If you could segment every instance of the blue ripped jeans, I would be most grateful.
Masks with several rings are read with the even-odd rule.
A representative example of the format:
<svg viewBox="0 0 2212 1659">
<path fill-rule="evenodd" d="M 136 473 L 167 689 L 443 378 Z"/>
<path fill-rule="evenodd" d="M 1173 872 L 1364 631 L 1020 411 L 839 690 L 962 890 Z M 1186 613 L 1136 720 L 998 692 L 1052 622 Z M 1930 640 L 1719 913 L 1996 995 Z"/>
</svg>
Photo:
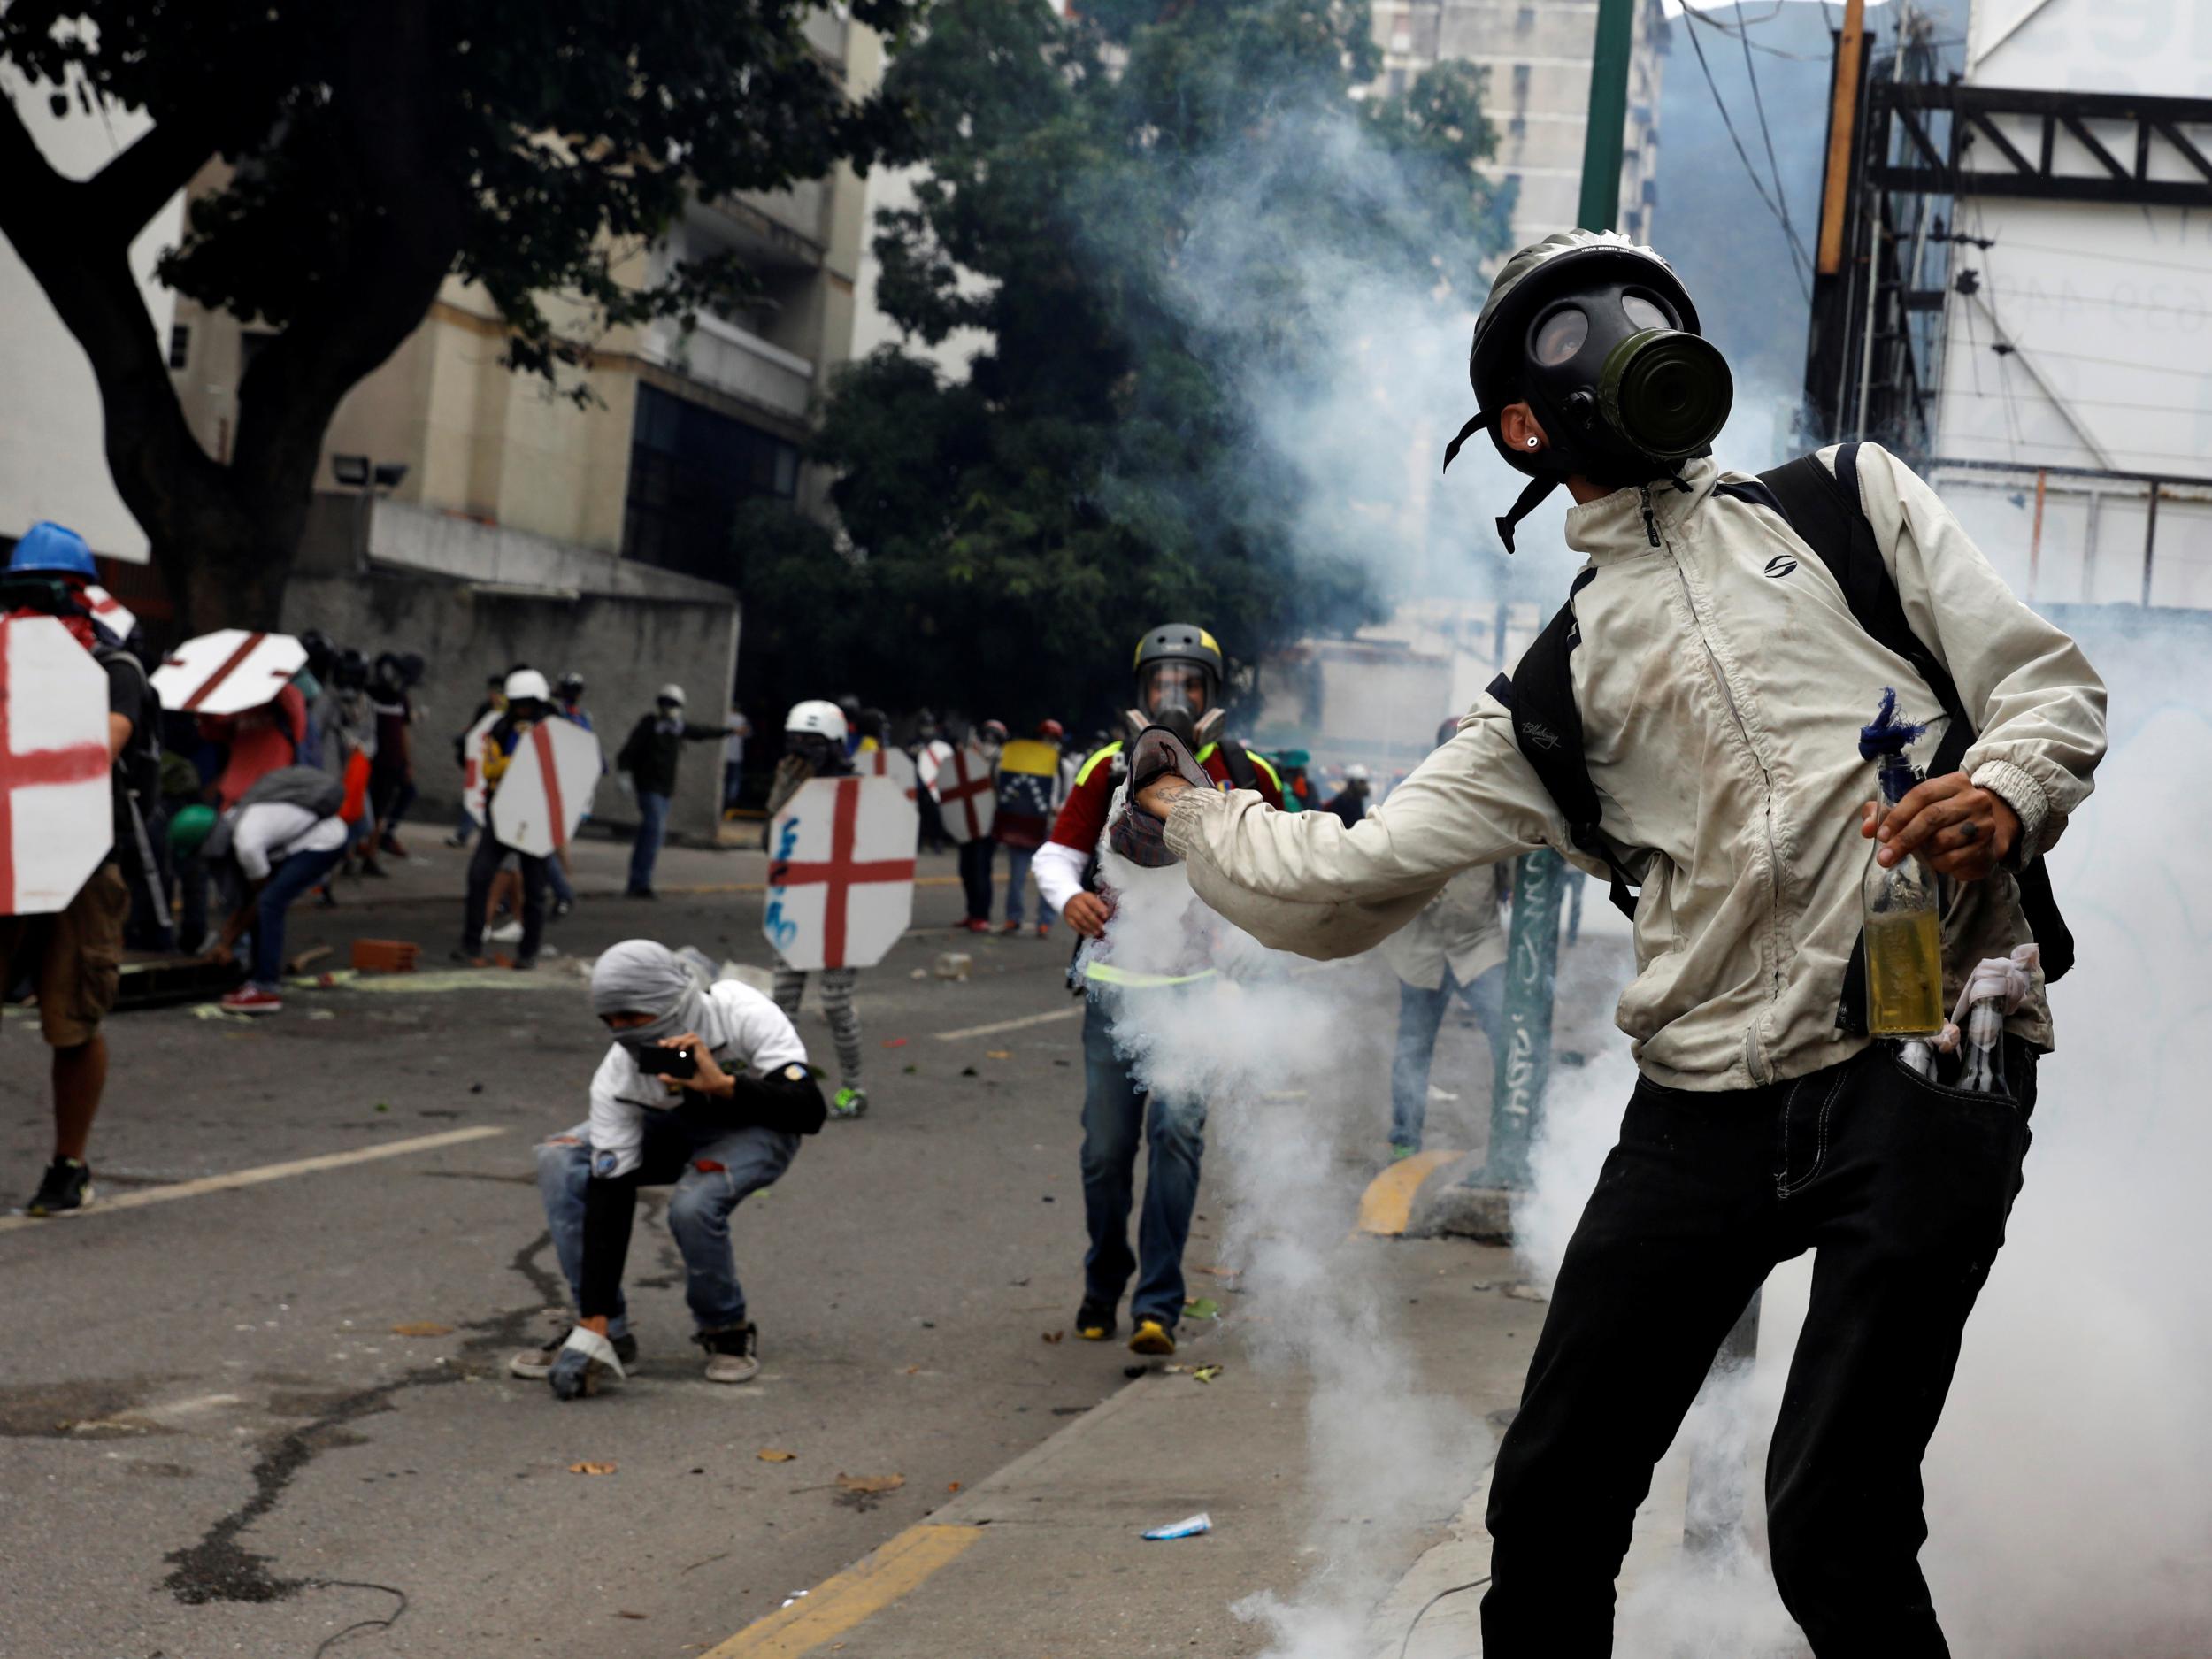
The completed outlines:
<svg viewBox="0 0 2212 1659">
<path fill-rule="evenodd" d="M 1081 1166 L 1089 1247 L 1085 1261 L 1086 1296 L 1102 1306 L 1114 1307 L 1133 1272 L 1138 1279 L 1131 1302 L 1132 1322 L 1157 1317 L 1171 1331 L 1186 1302 L 1182 1262 L 1200 1179 L 1206 1110 L 1202 1100 L 1164 1097 L 1143 1092 L 1131 1064 L 1115 1048 L 1112 1025 L 1118 996 L 1173 995 L 1170 989 L 1119 993 L 1094 990 L 1087 995 L 1083 1024 L 1085 1083 Z M 1133 1202 L 1134 1168 L 1141 1129 L 1149 1154 L 1136 1255 L 1130 1253 L 1127 1223 Z"/>
<path fill-rule="evenodd" d="M 666 1219 L 685 1265 L 687 1301 L 699 1331 L 731 1329 L 747 1323 L 746 1298 L 736 1275 L 729 1225 L 730 1215 L 743 1199 L 779 1179 L 797 1151 L 800 1137 L 757 1126 L 733 1128 L 673 1109 L 647 1114 L 640 1176 L 642 1186 L 672 1186 Z M 557 1259 L 574 1303 L 580 1299 L 585 1190 L 589 1176 L 588 1125 L 581 1124 L 536 1148 L 539 1189 Z M 609 1332 L 618 1336 L 629 1331 L 626 1306 L 618 1302 Z"/>
</svg>

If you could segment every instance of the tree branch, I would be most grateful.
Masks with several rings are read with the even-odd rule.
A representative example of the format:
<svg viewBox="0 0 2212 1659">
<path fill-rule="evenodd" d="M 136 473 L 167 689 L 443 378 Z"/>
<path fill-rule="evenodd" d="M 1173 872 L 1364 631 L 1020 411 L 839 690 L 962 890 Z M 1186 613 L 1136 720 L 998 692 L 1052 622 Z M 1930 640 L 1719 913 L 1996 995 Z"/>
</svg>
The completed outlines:
<svg viewBox="0 0 2212 1659">
<path fill-rule="evenodd" d="M 120 232 L 120 243 L 126 247 L 169 199 L 183 188 L 214 150 L 211 137 L 180 118 L 159 121 L 113 158 L 81 188 L 84 203 L 109 235 Z"/>
</svg>

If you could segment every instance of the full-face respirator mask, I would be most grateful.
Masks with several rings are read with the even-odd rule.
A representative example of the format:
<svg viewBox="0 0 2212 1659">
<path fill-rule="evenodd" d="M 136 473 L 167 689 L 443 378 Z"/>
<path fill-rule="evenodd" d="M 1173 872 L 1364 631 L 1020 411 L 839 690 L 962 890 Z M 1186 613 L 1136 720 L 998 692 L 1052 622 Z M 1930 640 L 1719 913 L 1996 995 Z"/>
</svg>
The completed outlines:
<svg viewBox="0 0 2212 1659">
<path fill-rule="evenodd" d="M 1446 468 L 1469 437 L 1487 426 L 1502 457 L 1534 480 L 1497 526 L 1507 550 L 1512 551 L 1514 526 L 1570 474 L 1617 488 L 1677 474 L 1684 462 L 1709 452 L 1732 404 L 1732 377 L 1720 352 L 1701 335 L 1694 306 L 1683 285 L 1657 254 L 1614 234 L 1578 231 L 1558 234 L 1516 254 L 1501 272 L 1476 326 L 1469 371 L 1480 408 L 1447 449 Z M 1529 403 L 1546 437 L 1541 448 L 1523 451 L 1508 445 L 1496 423 L 1501 411 L 1519 400 Z"/>
</svg>

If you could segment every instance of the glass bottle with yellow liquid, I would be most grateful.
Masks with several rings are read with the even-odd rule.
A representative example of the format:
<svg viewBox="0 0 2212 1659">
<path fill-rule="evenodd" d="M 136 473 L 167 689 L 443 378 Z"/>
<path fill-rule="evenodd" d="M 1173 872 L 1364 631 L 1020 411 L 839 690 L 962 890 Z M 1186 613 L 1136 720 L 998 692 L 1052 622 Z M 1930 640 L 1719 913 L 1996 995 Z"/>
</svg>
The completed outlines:
<svg viewBox="0 0 2212 1659">
<path fill-rule="evenodd" d="M 1940 916 L 1936 879 L 1916 855 L 1909 855 L 1886 869 L 1878 863 L 1879 842 L 1870 855 L 1862 885 L 1870 1033 L 1878 1038 L 1918 1038 L 1939 1032 L 1945 1023 Z M 1885 817 L 1916 783 L 1915 774 L 1901 752 L 1889 752 L 1881 756 L 1880 778 Z"/>
</svg>

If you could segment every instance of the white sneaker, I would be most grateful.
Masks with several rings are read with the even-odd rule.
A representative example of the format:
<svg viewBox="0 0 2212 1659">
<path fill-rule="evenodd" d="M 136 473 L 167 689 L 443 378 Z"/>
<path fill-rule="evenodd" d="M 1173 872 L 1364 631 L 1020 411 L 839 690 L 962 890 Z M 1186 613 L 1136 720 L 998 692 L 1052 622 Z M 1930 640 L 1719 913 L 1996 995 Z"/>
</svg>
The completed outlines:
<svg viewBox="0 0 2212 1659">
<path fill-rule="evenodd" d="M 522 939 L 524 933 L 522 924 L 518 920 L 510 920 L 488 929 L 485 937 L 489 941 L 498 943 L 516 943 Z"/>
</svg>

